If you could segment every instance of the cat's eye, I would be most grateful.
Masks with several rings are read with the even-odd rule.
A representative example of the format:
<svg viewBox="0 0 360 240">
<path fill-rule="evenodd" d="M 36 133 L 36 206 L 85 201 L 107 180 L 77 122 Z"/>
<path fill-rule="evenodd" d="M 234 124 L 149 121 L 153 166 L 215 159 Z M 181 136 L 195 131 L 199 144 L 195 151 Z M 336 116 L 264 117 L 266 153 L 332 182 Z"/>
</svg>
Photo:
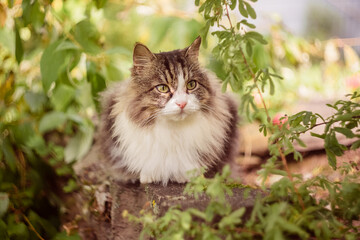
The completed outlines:
<svg viewBox="0 0 360 240">
<path fill-rule="evenodd" d="M 194 80 L 190 81 L 187 83 L 187 88 L 188 90 L 192 90 L 196 88 L 197 84 L 198 83 Z"/>
<path fill-rule="evenodd" d="M 161 85 L 156 86 L 156 88 L 159 92 L 164 93 L 168 93 L 170 89 L 169 88 L 168 86 L 164 84 L 159 84 Z"/>
</svg>

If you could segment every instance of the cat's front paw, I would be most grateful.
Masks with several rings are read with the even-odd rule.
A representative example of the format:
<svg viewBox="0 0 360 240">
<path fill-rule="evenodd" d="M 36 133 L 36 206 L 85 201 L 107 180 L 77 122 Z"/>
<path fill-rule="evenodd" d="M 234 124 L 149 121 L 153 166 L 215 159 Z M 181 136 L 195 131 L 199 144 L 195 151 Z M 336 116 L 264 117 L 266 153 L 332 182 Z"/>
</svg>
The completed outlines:
<svg viewBox="0 0 360 240">
<path fill-rule="evenodd" d="M 145 174 L 140 174 L 140 182 L 141 184 L 145 184 L 152 183 L 153 182 L 152 177 L 149 176 Z"/>
</svg>

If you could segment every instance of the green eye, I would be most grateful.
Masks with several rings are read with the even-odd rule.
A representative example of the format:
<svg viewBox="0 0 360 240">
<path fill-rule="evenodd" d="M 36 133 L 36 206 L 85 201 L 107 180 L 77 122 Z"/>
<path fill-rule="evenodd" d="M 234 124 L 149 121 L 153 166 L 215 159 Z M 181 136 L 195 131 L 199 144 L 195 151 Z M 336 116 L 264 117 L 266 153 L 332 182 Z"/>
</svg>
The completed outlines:
<svg viewBox="0 0 360 240">
<path fill-rule="evenodd" d="M 197 84 L 198 83 L 194 80 L 190 81 L 187 83 L 187 88 L 188 90 L 192 90 L 196 88 Z"/>
<path fill-rule="evenodd" d="M 164 84 L 159 84 L 161 85 L 156 86 L 156 88 L 159 92 L 164 93 L 170 92 L 169 91 L 169 87 L 168 86 Z"/>
</svg>

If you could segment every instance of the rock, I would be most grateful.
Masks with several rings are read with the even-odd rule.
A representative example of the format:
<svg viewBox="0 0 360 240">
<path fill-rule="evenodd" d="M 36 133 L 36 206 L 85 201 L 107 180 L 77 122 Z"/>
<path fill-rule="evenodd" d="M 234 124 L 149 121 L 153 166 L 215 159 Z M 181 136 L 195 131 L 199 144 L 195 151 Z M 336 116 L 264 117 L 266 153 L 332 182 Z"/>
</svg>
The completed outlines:
<svg viewBox="0 0 360 240">
<path fill-rule="evenodd" d="M 96 188 L 96 191 L 84 191 L 76 193 L 76 206 L 77 210 L 70 213 L 69 219 L 73 219 L 75 216 L 82 215 L 81 220 L 78 224 L 78 229 L 82 238 L 89 240 L 93 239 L 108 240 L 127 240 L 138 239 L 142 229 L 141 225 L 130 222 L 125 218 L 122 217 L 125 210 L 132 215 L 139 216 L 141 210 L 149 210 L 158 216 L 162 216 L 171 206 L 178 206 L 182 209 L 192 208 L 196 208 L 204 211 L 210 200 L 206 195 L 201 196 L 197 199 L 183 194 L 185 184 L 170 183 L 166 186 L 155 184 L 151 184 L 143 185 L 139 183 L 125 183 L 117 181 L 111 181 L 98 185 L 91 185 L 92 189 Z M 232 197 L 226 197 L 234 210 L 244 206 L 249 214 L 254 204 L 257 194 L 263 195 L 263 191 L 249 188 L 234 188 L 234 193 Z"/>
</svg>

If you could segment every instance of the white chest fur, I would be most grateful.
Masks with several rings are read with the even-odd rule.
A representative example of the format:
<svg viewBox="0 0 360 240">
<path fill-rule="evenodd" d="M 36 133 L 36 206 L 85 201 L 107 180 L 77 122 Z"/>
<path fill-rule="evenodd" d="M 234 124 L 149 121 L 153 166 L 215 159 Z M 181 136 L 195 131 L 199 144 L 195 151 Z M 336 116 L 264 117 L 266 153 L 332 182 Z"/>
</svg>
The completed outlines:
<svg viewBox="0 0 360 240">
<path fill-rule="evenodd" d="M 200 154 L 204 154 L 217 157 L 223 144 L 225 133 L 225 124 L 217 118 L 206 116 L 200 112 L 187 117 L 184 121 L 172 121 L 164 119 L 157 119 L 156 123 L 151 127 L 143 128 L 136 126 L 127 116 L 126 112 L 123 112 L 116 117 L 113 132 L 119 141 L 118 147 L 113 149 L 111 154 L 114 159 L 122 159 L 116 163 L 114 167 L 124 167 L 131 173 L 139 174 L 141 183 L 156 182 L 161 182 L 165 184 L 170 180 L 181 182 L 188 181 L 188 171 L 198 169 L 205 166 L 205 162 L 201 161 Z"/>
</svg>

